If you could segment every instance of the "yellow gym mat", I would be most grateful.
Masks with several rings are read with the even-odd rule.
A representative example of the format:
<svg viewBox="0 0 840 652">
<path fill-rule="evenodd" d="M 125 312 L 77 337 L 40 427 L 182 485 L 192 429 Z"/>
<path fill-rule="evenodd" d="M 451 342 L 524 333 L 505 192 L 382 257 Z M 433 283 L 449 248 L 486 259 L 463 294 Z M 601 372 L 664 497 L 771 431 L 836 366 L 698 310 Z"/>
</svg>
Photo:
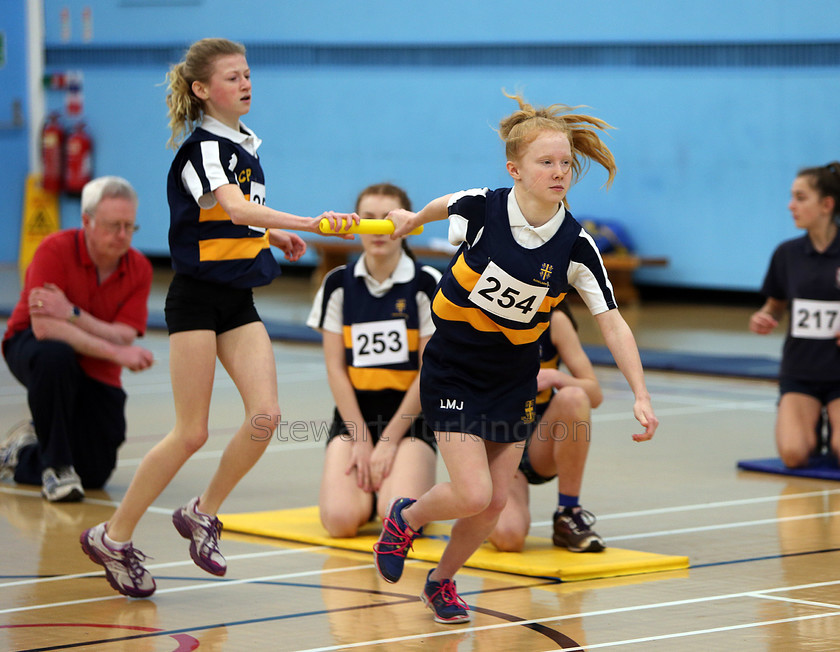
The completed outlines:
<svg viewBox="0 0 840 652">
<path fill-rule="evenodd" d="M 656 554 L 610 547 L 599 553 L 573 553 L 553 546 L 551 540 L 546 538 L 528 537 L 525 550 L 520 553 L 500 552 L 486 542 L 467 562 L 467 567 L 531 576 L 558 578 L 563 581 L 572 581 L 685 569 L 690 565 L 687 557 Z M 219 517 L 227 531 L 372 553 L 372 549 L 379 536 L 380 525 L 378 521 L 369 523 L 361 528 L 358 536 L 351 538 L 332 538 L 326 532 L 320 522 L 317 506 L 292 509 L 221 515 Z M 451 529 L 449 525 L 432 523 L 424 529 L 424 536 L 415 540 L 413 551 L 409 553 L 409 558 L 435 562 L 440 559 Z"/>
</svg>

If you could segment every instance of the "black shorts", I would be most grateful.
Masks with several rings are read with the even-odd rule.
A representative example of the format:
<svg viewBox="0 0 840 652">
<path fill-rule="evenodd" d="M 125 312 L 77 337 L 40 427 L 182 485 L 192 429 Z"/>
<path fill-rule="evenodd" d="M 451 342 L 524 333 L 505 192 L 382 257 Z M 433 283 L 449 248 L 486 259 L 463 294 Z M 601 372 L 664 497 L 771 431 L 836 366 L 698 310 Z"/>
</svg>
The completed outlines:
<svg viewBox="0 0 840 652">
<path fill-rule="evenodd" d="M 554 475 L 547 477 L 540 475 L 533 467 L 530 461 L 527 444 L 526 443 L 518 469 L 525 477 L 529 484 L 534 485 L 538 485 L 546 483 L 557 477 Z M 522 445 L 520 442 L 517 446 Z"/>
<path fill-rule="evenodd" d="M 488 354 L 486 346 L 471 350 L 463 343 L 454 344 L 447 342 L 435 332 L 424 349 L 420 381 L 420 396 L 423 413 L 432 428 L 438 432 L 459 433 L 498 443 L 512 443 L 524 441 L 535 427 L 534 411 L 539 363 L 538 357 L 526 351 L 515 365 Z M 466 366 L 464 360 L 470 360 L 470 366 Z"/>
<path fill-rule="evenodd" d="M 426 423 L 422 415 L 414 419 L 405 436 L 424 442 L 431 447 L 434 452 L 438 451 L 434 432 Z M 350 434 L 337 408 L 336 408 L 328 437 L 327 444 L 329 444 L 334 438 Z M 381 419 L 373 421 L 367 421 L 367 427 L 372 436 L 374 446 L 379 441 L 379 437 L 390 419 Z"/>
<path fill-rule="evenodd" d="M 234 288 L 224 285 L 196 279 L 182 274 L 176 274 L 170 284 L 165 303 L 165 317 L 169 334 L 180 332 L 198 330 L 213 330 L 217 335 L 252 322 L 261 321 L 253 301 L 253 291 L 249 288 Z"/>
<path fill-rule="evenodd" d="M 791 376 L 780 376 L 779 380 L 780 396 L 791 392 L 804 394 L 812 397 L 819 401 L 822 405 L 826 405 L 836 399 L 840 398 L 840 381 L 808 381 L 790 377 Z"/>
</svg>

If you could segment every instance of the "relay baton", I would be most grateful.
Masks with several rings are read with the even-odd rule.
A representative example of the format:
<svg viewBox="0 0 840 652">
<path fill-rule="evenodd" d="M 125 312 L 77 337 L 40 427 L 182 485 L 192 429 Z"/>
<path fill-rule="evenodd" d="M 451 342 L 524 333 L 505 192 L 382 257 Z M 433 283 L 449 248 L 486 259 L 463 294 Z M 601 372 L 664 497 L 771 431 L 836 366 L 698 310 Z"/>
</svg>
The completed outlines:
<svg viewBox="0 0 840 652">
<path fill-rule="evenodd" d="M 391 220 L 385 219 L 378 219 L 362 218 L 358 224 L 352 224 L 349 229 L 334 230 L 330 227 L 330 223 L 327 218 L 323 218 L 319 224 L 319 229 L 321 233 L 326 234 L 391 234 L 394 230 L 394 224 Z M 409 235 L 416 235 L 423 232 L 423 224 L 409 233 Z"/>
</svg>

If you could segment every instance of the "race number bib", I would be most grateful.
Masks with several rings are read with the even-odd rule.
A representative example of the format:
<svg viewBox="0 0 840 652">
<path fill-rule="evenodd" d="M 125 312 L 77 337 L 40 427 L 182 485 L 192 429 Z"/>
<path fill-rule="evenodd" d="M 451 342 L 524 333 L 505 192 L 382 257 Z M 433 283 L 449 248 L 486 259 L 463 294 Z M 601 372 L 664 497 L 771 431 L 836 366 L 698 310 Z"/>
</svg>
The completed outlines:
<svg viewBox="0 0 840 652">
<path fill-rule="evenodd" d="M 802 299 L 794 299 L 792 303 L 791 318 L 791 333 L 792 337 L 804 339 L 834 339 L 840 329 L 840 302 Z"/>
<path fill-rule="evenodd" d="M 531 285 L 514 278 L 493 262 L 490 262 L 484 271 L 469 295 L 470 301 L 477 306 L 491 313 L 509 320 L 524 323 L 530 322 L 533 318 L 535 311 L 539 309 L 548 291 L 548 287 Z"/>
<path fill-rule="evenodd" d="M 353 352 L 353 367 L 369 367 L 403 363 L 409 361 L 409 354 L 407 330 L 405 320 L 401 319 L 388 320 L 355 324 L 351 325 L 351 332 Z"/>
<path fill-rule="evenodd" d="M 265 205 L 265 188 L 264 184 L 252 181 L 250 184 L 250 193 L 249 197 L 250 201 L 261 205 Z M 265 234 L 266 228 L 248 225 L 250 229 Z"/>
</svg>

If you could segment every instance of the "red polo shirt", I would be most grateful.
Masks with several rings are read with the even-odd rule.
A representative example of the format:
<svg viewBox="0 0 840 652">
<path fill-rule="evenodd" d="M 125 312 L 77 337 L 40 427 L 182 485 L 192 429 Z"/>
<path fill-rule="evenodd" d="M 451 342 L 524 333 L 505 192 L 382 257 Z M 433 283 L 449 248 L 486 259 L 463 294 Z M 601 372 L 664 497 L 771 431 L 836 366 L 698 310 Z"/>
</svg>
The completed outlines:
<svg viewBox="0 0 840 652">
<path fill-rule="evenodd" d="M 117 268 L 103 283 L 99 283 L 97 270 L 88 253 L 82 229 L 71 229 L 49 235 L 40 244 L 27 270 L 20 298 L 8 322 L 4 340 L 31 326 L 28 302 L 29 291 L 46 283 L 53 283 L 61 289 L 70 302 L 104 322 L 119 322 L 132 327 L 141 335 L 145 332 L 152 275 L 152 266 L 143 254 L 132 248 L 121 258 Z M 120 387 L 121 366 L 108 360 L 79 355 L 79 361 L 85 373 L 93 379 L 112 386 Z"/>
</svg>

